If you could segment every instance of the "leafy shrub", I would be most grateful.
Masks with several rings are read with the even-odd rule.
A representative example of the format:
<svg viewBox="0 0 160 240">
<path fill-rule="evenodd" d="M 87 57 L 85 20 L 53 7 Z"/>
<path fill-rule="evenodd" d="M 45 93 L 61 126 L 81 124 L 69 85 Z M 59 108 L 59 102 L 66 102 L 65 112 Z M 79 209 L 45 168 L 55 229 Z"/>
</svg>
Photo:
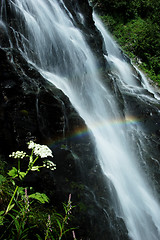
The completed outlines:
<svg viewBox="0 0 160 240">
<path fill-rule="evenodd" d="M 49 198 L 44 193 L 34 192 L 32 188 L 25 187 L 21 187 L 21 182 L 26 176 L 30 171 L 39 171 L 40 168 L 45 167 L 51 170 L 55 170 L 56 169 L 55 165 L 52 161 L 44 159 L 47 157 L 53 157 L 51 150 L 45 145 L 36 144 L 32 140 L 28 144 L 28 149 L 32 150 L 29 156 L 26 152 L 20 151 L 14 152 L 9 156 L 18 160 L 17 168 L 13 167 L 8 173 L 8 176 L 5 176 L 4 171 L 0 171 L 4 174 L 0 174 L 0 199 L 2 202 L 2 208 L 0 212 L 0 226 L 2 234 L 1 233 L 0 239 L 6 239 L 19 240 L 23 239 L 27 240 L 32 238 L 32 229 L 34 229 L 34 234 L 36 240 L 44 239 L 61 240 L 62 238 L 67 232 L 72 230 L 73 234 L 73 239 L 76 239 L 74 234 L 73 228 L 69 228 L 68 223 L 71 217 L 71 211 L 73 208 L 71 200 L 71 193 L 69 197 L 67 204 L 63 204 L 64 210 L 64 215 L 59 214 L 53 210 L 49 210 L 53 215 L 47 213 L 43 210 L 40 218 L 37 218 L 37 211 L 41 212 L 37 204 L 44 204 L 49 202 Z M 21 162 L 24 158 L 28 159 L 28 166 L 25 172 L 21 170 Z M 37 224 L 37 220 L 44 221 L 40 230 Z M 43 158 L 43 165 L 36 164 L 39 158 Z M 0 165 L 3 165 L 2 161 Z M 37 202 L 35 205 L 35 201 Z"/>
</svg>

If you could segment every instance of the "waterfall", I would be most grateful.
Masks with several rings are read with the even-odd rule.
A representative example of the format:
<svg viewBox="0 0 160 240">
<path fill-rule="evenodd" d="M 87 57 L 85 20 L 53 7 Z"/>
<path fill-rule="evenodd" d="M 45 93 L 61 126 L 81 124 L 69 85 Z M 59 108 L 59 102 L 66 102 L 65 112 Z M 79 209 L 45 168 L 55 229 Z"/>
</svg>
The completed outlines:
<svg viewBox="0 0 160 240">
<path fill-rule="evenodd" d="M 10 6 L 16 14 L 19 22 L 19 30 L 12 28 L 18 49 L 26 60 L 37 68 L 44 78 L 63 91 L 69 98 L 72 104 L 80 115 L 84 120 L 94 140 L 98 159 L 105 176 L 112 182 L 116 192 L 115 198 L 118 197 L 119 207 L 120 211 L 116 212 L 117 216 L 122 217 L 127 227 L 130 239 L 137 240 L 156 240 L 160 239 L 160 206 L 147 180 L 144 172 L 140 169 L 137 157 L 130 145 L 132 142 L 128 135 L 129 127 L 127 123 L 129 116 L 121 114 L 113 93 L 102 80 L 99 71 L 96 58 L 92 51 L 85 40 L 85 37 L 77 27 L 73 16 L 65 4 L 63 0 L 55 1 L 57 0 L 9 0 Z M 130 65 L 126 62 L 117 46 L 107 33 L 102 27 L 100 22 L 94 17 L 98 28 L 104 38 L 105 47 L 109 55 L 103 54 L 109 63 L 114 74 L 118 76 L 116 81 L 123 95 L 123 91 L 135 92 L 140 91 L 143 87 L 136 81 Z M 80 18 L 82 25 L 85 20 L 79 11 L 76 15 Z M 126 124 L 118 124 L 118 122 L 123 122 Z"/>
<path fill-rule="evenodd" d="M 131 64 L 127 62 L 120 48 L 116 42 L 114 40 L 108 31 L 104 27 L 102 23 L 95 13 L 93 13 L 93 17 L 95 21 L 95 23 L 97 27 L 100 31 L 103 36 L 104 40 L 104 51 L 108 53 L 103 55 L 105 56 L 105 57 L 107 61 L 108 61 L 113 72 L 119 76 L 117 84 L 119 85 L 121 89 L 124 88 L 128 88 L 134 86 L 134 89 L 136 92 L 139 87 L 139 83 L 136 80 Z M 159 101 L 160 97 L 149 84 L 145 76 L 142 72 L 141 73 L 135 65 L 134 67 L 136 70 L 140 75 L 142 79 L 140 91 L 142 87 L 147 90 L 154 95 L 154 97 Z"/>
</svg>

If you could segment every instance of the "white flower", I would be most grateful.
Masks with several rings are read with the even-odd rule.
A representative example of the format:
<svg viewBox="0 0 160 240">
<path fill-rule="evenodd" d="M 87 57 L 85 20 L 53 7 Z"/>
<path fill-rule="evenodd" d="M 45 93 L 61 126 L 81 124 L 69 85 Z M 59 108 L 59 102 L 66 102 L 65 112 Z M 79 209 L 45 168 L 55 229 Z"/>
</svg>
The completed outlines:
<svg viewBox="0 0 160 240">
<path fill-rule="evenodd" d="M 33 151 L 36 156 L 40 156 L 41 158 L 50 157 L 48 156 L 53 157 L 52 151 L 45 145 L 43 145 L 37 144 L 32 141 L 31 140 L 28 144 L 28 149 L 33 149 Z"/>
<path fill-rule="evenodd" d="M 41 145 L 37 144 L 34 149 L 34 154 L 41 157 L 42 158 L 49 157 L 49 156 L 53 157 L 52 152 L 46 145 Z"/>
<path fill-rule="evenodd" d="M 43 161 L 43 167 L 49 168 L 51 170 L 55 170 L 56 168 L 56 164 L 51 161 L 47 160 L 45 161 Z"/>
<path fill-rule="evenodd" d="M 28 149 L 33 149 L 35 145 L 36 144 L 32 141 L 31 141 L 29 142 L 28 143 Z"/>
<path fill-rule="evenodd" d="M 19 158 L 23 159 L 26 155 L 26 153 L 22 151 L 17 151 L 15 152 L 11 152 L 13 153 L 9 155 L 9 157 L 18 158 Z"/>
</svg>

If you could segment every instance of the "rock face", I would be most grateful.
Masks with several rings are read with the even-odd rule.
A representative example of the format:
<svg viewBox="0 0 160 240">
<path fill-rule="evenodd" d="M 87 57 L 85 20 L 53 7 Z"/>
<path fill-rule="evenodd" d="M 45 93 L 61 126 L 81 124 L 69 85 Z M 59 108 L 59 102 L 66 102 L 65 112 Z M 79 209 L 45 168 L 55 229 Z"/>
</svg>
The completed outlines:
<svg viewBox="0 0 160 240">
<path fill-rule="evenodd" d="M 70 192 L 72 195 L 72 199 L 77 205 L 75 212 L 76 217 L 73 224 L 79 227 L 76 234 L 85 239 L 98 239 L 99 235 L 102 235 L 101 239 L 105 239 L 105 235 L 112 237 L 117 230 L 113 228 L 111 233 L 106 226 L 116 219 L 111 211 L 112 219 L 106 219 L 105 212 L 103 212 L 103 206 L 109 204 L 105 201 L 101 199 L 101 195 L 111 201 L 105 182 L 106 180 L 101 171 L 100 167 L 96 161 L 92 141 L 87 133 L 82 139 L 79 137 L 73 137 L 77 130 L 86 128 L 84 121 L 80 117 L 72 106 L 69 100 L 63 93 L 48 82 L 26 62 L 16 50 L 6 49 L 0 49 L 0 69 L 4 69 L 0 73 L 0 93 L 1 97 L 0 108 L 0 138 L 1 142 L 0 149 L 0 153 L 5 156 L 10 168 L 12 164 L 7 156 L 13 151 L 18 150 L 26 150 L 26 143 L 30 140 L 36 140 L 36 142 L 49 145 L 53 151 L 54 159 L 53 159 L 57 166 L 57 170 L 53 172 L 49 170 L 43 169 L 40 174 L 31 174 L 26 180 L 27 185 L 34 187 L 37 191 L 44 192 L 50 197 L 51 203 L 55 205 L 60 209 L 62 208 L 61 202 L 65 202 Z M 97 220 L 97 214 L 102 217 Z M 123 237 L 122 229 L 119 230 Z M 86 170 L 87 172 L 87 180 L 86 177 Z M 122 227 L 124 228 L 123 222 Z"/>
<path fill-rule="evenodd" d="M 110 194 L 110 190 L 107 186 L 106 182 L 108 181 L 103 175 L 100 167 L 95 157 L 95 152 L 90 135 L 86 133 L 82 139 L 76 134 L 78 129 L 85 133 L 86 126 L 85 123 L 75 110 L 66 96 L 61 91 L 45 80 L 33 67 L 25 61 L 16 48 L 10 48 L 8 33 L 4 24 L 0 22 L 0 108 L 0 154 L 5 156 L 10 166 L 12 164 L 8 157 L 11 152 L 17 150 L 26 150 L 26 143 L 30 140 L 36 140 L 37 143 L 46 144 L 53 150 L 54 157 L 53 161 L 57 164 L 57 170 L 53 172 L 49 170 L 42 170 L 40 175 L 36 174 L 31 176 L 26 180 L 27 184 L 34 186 L 37 190 L 45 192 L 51 198 L 51 204 L 56 204 L 61 209 L 59 202 L 65 202 L 71 192 L 73 201 L 77 206 L 74 213 L 75 216 L 74 225 L 80 227 L 77 231 L 77 238 L 85 240 L 106 240 L 106 235 L 109 240 L 128 239 L 127 231 L 121 218 L 117 219 L 113 210 L 113 204 Z M 142 102 L 137 99 L 127 95 L 127 94 L 122 97 L 120 93 L 118 96 L 122 112 L 127 101 L 127 107 L 133 114 L 142 119 L 141 124 L 146 133 L 147 139 L 147 144 L 150 145 L 151 155 L 146 157 L 153 170 L 152 176 L 157 182 L 157 190 L 160 177 L 157 168 L 157 162 L 152 161 L 160 151 L 160 141 L 159 104 L 153 104 L 152 106 L 146 102 Z M 105 69 L 106 65 L 103 58 L 101 34 L 95 27 L 92 17 L 92 10 L 87 0 L 65 0 L 67 6 L 75 17 L 75 23 L 83 32 L 88 42 L 97 56 L 99 66 Z M 78 12 L 84 13 L 84 18 L 85 24 L 81 23 L 82 19 L 79 17 Z M 13 21 L 13 16 L 7 9 L 11 25 Z M 109 183 L 110 189 L 114 187 Z M 107 73 L 108 69 L 105 74 L 109 80 Z"/>
<path fill-rule="evenodd" d="M 8 149 L 14 149 L 18 147 L 23 147 L 27 137 L 28 139 L 36 137 L 38 141 L 45 141 L 41 139 L 48 139 L 52 138 L 57 135 L 63 136 L 64 114 L 62 111 L 62 100 L 57 98 L 51 90 L 55 88 L 47 85 L 43 79 L 32 67 L 27 65 L 27 64 L 17 52 L 13 50 L 12 53 L 9 49 L 5 50 L 1 50 L 0 58 L 1 60 L 0 65 L 3 70 L 0 74 L 1 74 L 1 120 L 1 139 L 3 139 L 1 147 L 2 147 L 1 151 L 5 150 L 8 154 Z M 44 121 L 42 115 L 46 115 L 46 119 L 50 118 L 51 119 L 50 123 Z M 6 137 L 5 125 L 7 124 L 6 128 L 8 129 L 8 134 Z M 12 60 L 15 63 L 11 63 Z M 52 127 L 49 125 L 52 123 Z M 5 145 L 8 145 L 6 149 Z M 57 93 L 59 91 L 56 89 Z"/>
</svg>

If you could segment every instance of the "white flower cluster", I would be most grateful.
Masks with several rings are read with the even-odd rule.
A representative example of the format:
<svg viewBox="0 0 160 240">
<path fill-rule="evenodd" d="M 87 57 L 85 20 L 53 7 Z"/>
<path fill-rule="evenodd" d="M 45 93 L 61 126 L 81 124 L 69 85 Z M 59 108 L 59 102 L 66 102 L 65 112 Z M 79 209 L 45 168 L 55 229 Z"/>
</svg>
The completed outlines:
<svg viewBox="0 0 160 240">
<path fill-rule="evenodd" d="M 53 171 L 54 170 L 56 169 L 56 164 L 55 164 L 51 161 L 47 160 L 43 162 L 43 167 L 49 168 L 49 169 Z"/>
<path fill-rule="evenodd" d="M 45 145 L 43 145 L 37 144 L 32 141 L 31 140 L 28 144 L 28 149 L 33 149 L 33 151 L 36 156 L 40 156 L 42 158 L 49 157 L 49 156 L 53 157 L 52 151 Z"/>
<path fill-rule="evenodd" d="M 8 156 L 10 157 L 23 159 L 26 155 L 26 153 L 22 151 L 17 151 L 15 152 L 11 152 L 13 153 Z"/>
</svg>

